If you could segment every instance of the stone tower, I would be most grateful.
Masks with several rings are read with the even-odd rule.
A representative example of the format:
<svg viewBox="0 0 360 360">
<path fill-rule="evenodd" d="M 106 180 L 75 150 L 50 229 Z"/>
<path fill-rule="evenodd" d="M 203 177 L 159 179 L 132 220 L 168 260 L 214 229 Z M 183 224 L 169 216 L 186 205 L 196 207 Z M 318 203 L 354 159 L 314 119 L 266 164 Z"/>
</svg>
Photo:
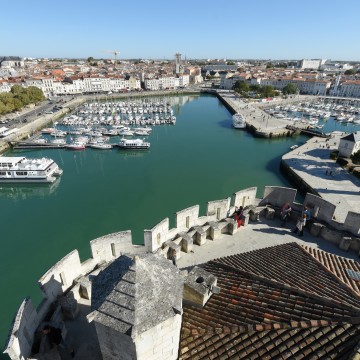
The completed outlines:
<svg viewBox="0 0 360 360">
<path fill-rule="evenodd" d="M 92 307 L 93 311 L 90 317 L 94 321 L 102 354 L 104 360 L 157 359 L 177 359 L 182 316 L 182 304 L 183 282 L 179 274 L 179 270 L 163 257 L 152 254 L 145 254 L 133 257 L 121 256 L 104 269 L 93 282 L 92 289 Z"/>
<path fill-rule="evenodd" d="M 178 74 L 182 73 L 181 56 L 183 54 L 177 53 L 175 55 L 175 71 L 176 75 L 180 75 Z"/>
</svg>

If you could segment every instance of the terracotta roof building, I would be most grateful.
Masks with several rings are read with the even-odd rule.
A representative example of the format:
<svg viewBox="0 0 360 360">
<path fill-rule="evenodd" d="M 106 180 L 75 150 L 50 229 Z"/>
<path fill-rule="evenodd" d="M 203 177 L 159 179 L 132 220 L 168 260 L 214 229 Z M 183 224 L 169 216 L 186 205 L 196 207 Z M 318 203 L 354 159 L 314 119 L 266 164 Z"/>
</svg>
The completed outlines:
<svg viewBox="0 0 360 360">
<path fill-rule="evenodd" d="M 204 265 L 205 270 L 217 277 L 217 286 L 221 288 L 220 294 L 213 294 L 203 308 L 185 302 L 182 325 L 179 355 L 179 359 L 336 359 L 355 359 L 360 339 L 360 304 L 359 289 L 356 282 L 348 274 L 346 270 L 360 271 L 359 263 L 308 247 L 302 247 L 294 242 L 213 260 Z"/>
</svg>

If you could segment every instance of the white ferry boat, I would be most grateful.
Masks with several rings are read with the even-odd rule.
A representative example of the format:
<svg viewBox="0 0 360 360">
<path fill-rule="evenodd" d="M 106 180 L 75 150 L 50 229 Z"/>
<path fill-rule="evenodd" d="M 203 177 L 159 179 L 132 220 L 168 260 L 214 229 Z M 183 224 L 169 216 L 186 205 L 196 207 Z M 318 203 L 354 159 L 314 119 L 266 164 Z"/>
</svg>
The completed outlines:
<svg viewBox="0 0 360 360">
<path fill-rule="evenodd" d="M 63 172 L 53 160 L 48 158 L 34 159 L 28 159 L 25 157 L 4 157 L 0 156 L 0 183 L 12 183 L 23 182 L 27 183 L 38 182 L 46 182 L 51 183 L 56 180 L 56 176 L 60 176 Z"/>
<path fill-rule="evenodd" d="M 241 114 L 237 113 L 235 113 L 232 118 L 233 126 L 234 128 L 241 129 L 246 128 L 246 123 L 243 116 Z"/>
<path fill-rule="evenodd" d="M 122 149 L 130 149 L 134 150 L 139 149 L 146 149 L 150 148 L 150 143 L 145 141 L 141 139 L 124 139 L 124 138 L 120 140 L 120 141 L 116 146 Z"/>
</svg>

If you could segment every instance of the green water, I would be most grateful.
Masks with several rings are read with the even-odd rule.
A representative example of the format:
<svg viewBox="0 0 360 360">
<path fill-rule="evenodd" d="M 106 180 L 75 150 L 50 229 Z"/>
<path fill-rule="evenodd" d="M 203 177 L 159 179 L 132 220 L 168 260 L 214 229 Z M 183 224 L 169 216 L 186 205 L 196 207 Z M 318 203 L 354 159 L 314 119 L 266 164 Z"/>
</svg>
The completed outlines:
<svg viewBox="0 0 360 360">
<path fill-rule="evenodd" d="M 56 262 L 73 249 L 78 249 L 83 261 L 90 256 L 89 241 L 104 234 L 124 230 L 132 230 L 134 243 L 143 243 L 143 229 L 149 229 L 166 217 L 174 224 L 174 212 L 196 204 L 200 205 L 201 213 L 204 214 L 206 202 L 231 196 L 234 192 L 247 187 L 257 186 L 260 196 L 265 185 L 289 185 L 278 171 L 280 158 L 295 143 L 303 143 L 305 138 L 258 139 L 244 131 L 231 128 L 231 113 L 215 97 L 204 95 L 199 97 L 179 99 L 188 101 L 181 105 L 173 107 L 177 122 L 175 126 L 163 125 L 154 127 L 150 138 L 151 150 L 142 152 L 126 152 L 116 149 L 104 151 L 91 149 L 78 152 L 63 150 L 36 150 L 10 154 L 15 156 L 20 154 L 31 158 L 45 156 L 53 158 L 64 171 L 60 181 L 50 186 L 29 186 L 18 188 L 7 186 L 0 188 L 0 202 L 1 246 L 0 259 L 1 279 L 0 344 L 4 343 L 14 314 L 24 297 L 29 295 L 37 305 L 40 300 L 40 291 L 37 286 L 37 280 Z"/>
</svg>

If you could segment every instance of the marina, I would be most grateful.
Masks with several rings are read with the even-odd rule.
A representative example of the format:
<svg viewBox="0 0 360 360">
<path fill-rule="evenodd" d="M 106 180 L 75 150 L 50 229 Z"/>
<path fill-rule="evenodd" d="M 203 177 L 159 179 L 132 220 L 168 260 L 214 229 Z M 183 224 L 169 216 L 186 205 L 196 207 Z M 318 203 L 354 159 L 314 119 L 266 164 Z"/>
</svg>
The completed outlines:
<svg viewBox="0 0 360 360">
<path fill-rule="evenodd" d="M 211 95 L 203 94 L 164 98 L 164 103 L 171 101 L 177 126 L 152 126 L 152 131 L 145 139 L 151 143 L 151 151 L 128 150 L 124 151 L 87 149 L 83 151 L 72 151 L 61 148 L 35 148 L 8 152 L 5 156 L 18 156 L 24 152 L 27 158 L 51 157 L 64 171 L 63 176 L 51 184 L 35 184 L 22 187 L 4 184 L 1 190 L 0 214 L 2 221 L 2 232 L 11 235 L 11 241 L 4 242 L 0 260 L 4 269 L 8 269 L 8 276 L 1 278 L 1 287 L 8 289 L 7 296 L 2 299 L 2 307 L 8 310 L 0 314 L 0 329 L 4 339 L 14 313 L 24 296 L 24 291 L 36 301 L 41 300 L 35 283 L 45 271 L 67 253 L 77 247 L 83 260 L 91 256 L 87 242 L 97 237 L 116 231 L 130 229 L 135 243 L 143 242 L 143 229 L 148 229 L 168 215 L 198 203 L 202 215 L 208 200 L 227 197 L 230 192 L 256 185 L 260 189 L 266 185 L 290 186 L 289 181 L 278 171 L 281 158 L 294 145 L 301 145 L 309 138 L 304 136 L 263 139 L 254 137 L 245 131 L 239 131 L 232 126 L 232 116 L 219 99 Z M 351 130 L 356 125 L 343 124 L 329 117 L 324 126 L 323 132 Z M 29 228 L 41 228 L 33 242 L 27 242 Z M 118 143 L 123 136 L 102 135 L 110 137 L 108 143 Z M 23 223 L 21 227 L 12 227 L 14 217 Z M 122 125 L 131 128 L 145 128 L 150 125 Z M 56 128 L 67 132 L 67 128 L 58 121 Z M 245 162 L 242 154 L 249 154 L 249 159 Z M 59 225 L 60 218 L 62 231 L 54 231 Z M 44 134 L 48 140 L 56 140 L 48 134 Z M 67 134 L 65 138 L 83 136 Z M 17 256 L 16 270 L 12 259 Z M 231 166 L 228 160 L 231 153 Z"/>
</svg>

